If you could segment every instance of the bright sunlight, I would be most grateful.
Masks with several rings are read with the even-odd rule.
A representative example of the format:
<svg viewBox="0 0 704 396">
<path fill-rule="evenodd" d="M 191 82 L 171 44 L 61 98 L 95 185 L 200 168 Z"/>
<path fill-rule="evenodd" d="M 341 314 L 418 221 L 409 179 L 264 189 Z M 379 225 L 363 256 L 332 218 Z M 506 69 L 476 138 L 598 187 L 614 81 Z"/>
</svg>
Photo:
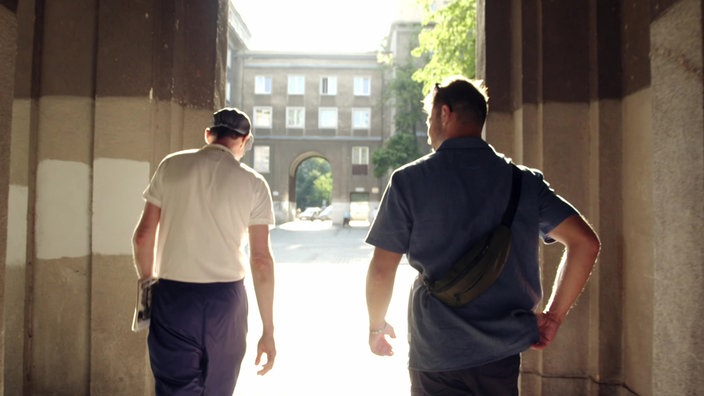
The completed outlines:
<svg viewBox="0 0 704 396">
<path fill-rule="evenodd" d="M 358 52 L 375 51 L 379 49 L 393 22 L 418 17 L 414 10 L 417 6 L 415 0 L 356 0 L 352 1 L 308 0 L 231 0 L 235 8 L 241 15 L 251 34 L 249 49 L 294 52 Z"/>
</svg>

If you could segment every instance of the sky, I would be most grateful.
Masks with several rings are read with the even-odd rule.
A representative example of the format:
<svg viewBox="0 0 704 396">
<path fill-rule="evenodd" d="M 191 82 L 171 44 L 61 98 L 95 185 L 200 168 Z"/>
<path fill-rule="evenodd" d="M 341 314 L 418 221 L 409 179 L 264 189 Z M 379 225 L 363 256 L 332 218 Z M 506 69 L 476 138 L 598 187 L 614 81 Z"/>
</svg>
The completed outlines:
<svg viewBox="0 0 704 396">
<path fill-rule="evenodd" d="M 328 52 L 354 52 L 375 51 L 381 48 L 382 41 L 388 34 L 391 23 L 396 19 L 396 8 L 399 0 L 232 0 L 236 10 L 240 13 L 251 34 L 249 48 L 253 50 Z"/>
</svg>

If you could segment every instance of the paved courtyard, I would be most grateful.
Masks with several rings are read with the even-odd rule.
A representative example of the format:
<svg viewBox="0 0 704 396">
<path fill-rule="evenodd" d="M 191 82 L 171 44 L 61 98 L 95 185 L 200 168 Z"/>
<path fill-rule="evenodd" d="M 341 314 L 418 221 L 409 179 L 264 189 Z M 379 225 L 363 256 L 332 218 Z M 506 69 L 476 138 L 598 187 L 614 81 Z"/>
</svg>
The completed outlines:
<svg viewBox="0 0 704 396">
<path fill-rule="evenodd" d="M 328 222 L 295 221 L 272 230 L 271 239 L 276 262 L 275 333 L 278 354 L 274 369 L 264 376 L 257 376 L 254 364 L 257 340 L 262 331 L 250 278 L 247 284 L 250 298 L 250 325 L 248 349 L 234 396 L 276 396 L 299 395 L 313 396 L 378 395 L 409 395 L 407 365 L 406 311 L 408 290 L 415 273 L 404 260 L 398 271 L 395 290 L 387 318 L 395 328 L 398 339 L 394 340 L 395 357 L 379 357 L 371 353 L 367 345 L 368 327 L 365 296 L 365 279 L 372 248 L 363 241 L 369 226 L 365 224 L 354 224 L 348 229 Z"/>
</svg>

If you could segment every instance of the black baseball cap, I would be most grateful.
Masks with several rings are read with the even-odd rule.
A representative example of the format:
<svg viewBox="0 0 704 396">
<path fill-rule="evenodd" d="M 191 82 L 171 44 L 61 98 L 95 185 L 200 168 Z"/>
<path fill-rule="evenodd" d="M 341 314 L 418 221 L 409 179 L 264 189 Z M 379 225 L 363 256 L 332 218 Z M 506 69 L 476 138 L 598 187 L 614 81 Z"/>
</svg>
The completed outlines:
<svg viewBox="0 0 704 396">
<path fill-rule="evenodd" d="M 249 118 L 245 113 L 234 107 L 225 107 L 213 113 L 213 124 L 209 129 L 222 128 L 236 133 L 245 136 L 249 134 L 251 130 L 251 124 Z"/>
</svg>

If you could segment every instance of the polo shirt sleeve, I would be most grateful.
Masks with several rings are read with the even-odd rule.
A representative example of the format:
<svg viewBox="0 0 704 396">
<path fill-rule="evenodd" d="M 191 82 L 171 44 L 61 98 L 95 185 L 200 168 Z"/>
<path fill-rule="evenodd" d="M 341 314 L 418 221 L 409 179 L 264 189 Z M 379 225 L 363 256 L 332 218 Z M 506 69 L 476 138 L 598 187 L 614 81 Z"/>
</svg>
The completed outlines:
<svg viewBox="0 0 704 396">
<path fill-rule="evenodd" d="M 562 197 L 558 195 L 546 180 L 541 172 L 533 171 L 538 178 L 539 184 L 538 198 L 539 212 L 539 224 L 540 236 L 544 243 L 549 244 L 556 242 L 548 234 L 564 220 L 573 215 L 579 213 L 571 204 Z"/>
<path fill-rule="evenodd" d="M 254 198 L 252 211 L 250 216 L 249 225 L 263 225 L 261 224 L 271 225 L 275 224 L 272 198 L 268 184 L 262 176 L 257 177 L 253 187 L 253 196 Z"/>
<path fill-rule="evenodd" d="M 412 228 L 412 218 L 405 198 L 411 195 L 403 193 L 403 187 L 402 178 L 397 171 L 392 176 L 382 198 L 377 214 L 365 240 L 368 244 L 393 252 L 402 254 L 407 252 L 409 247 L 410 235 Z"/>
<path fill-rule="evenodd" d="M 162 204 L 163 190 L 163 177 L 164 171 L 167 166 L 167 158 L 164 158 L 159 165 L 146 189 L 143 192 L 143 197 L 146 201 L 155 205 L 156 206 L 161 208 Z"/>
</svg>

